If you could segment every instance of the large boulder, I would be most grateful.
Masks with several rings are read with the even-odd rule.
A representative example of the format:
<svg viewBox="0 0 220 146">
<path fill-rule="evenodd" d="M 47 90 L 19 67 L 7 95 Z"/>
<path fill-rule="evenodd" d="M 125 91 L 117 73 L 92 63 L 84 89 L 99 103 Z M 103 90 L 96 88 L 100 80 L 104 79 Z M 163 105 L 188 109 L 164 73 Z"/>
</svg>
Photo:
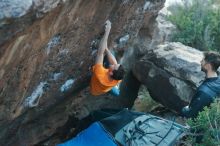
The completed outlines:
<svg viewBox="0 0 220 146">
<path fill-rule="evenodd" d="M 180 43 L 166 43 L 162 45 L 158 45 L 155 49 L 153 49 L 135 64 L 132 70 L 136 78 L 147 87 L 150 93 L 151 97 L 165 106 L 175 111 L 179 112 L 184 105 L 189 102 L 195 91 L 195 90 L 203 79 L 205 74 L 201 70 L 200 62 L 203 56 L 202 52 L 190 47 L 185 46 Z"/>
<path fill-rule="evenodd" d="M 93 97 L 88 92 L 88 87 L 90 79 L 90 69 L 97 51 L 97 44 L 103 32 L 104 23 L 108 18 L 112 23 L 112 29 L 109 41 L 109 46 L 122 47 L 128 40 L 132 41 L 137 35 L 144 22 L 150 21 L 155 19 L 159 11 L 163 6 L 165 0 L 149 1 L 144 0 L 136 1 L 120 0 L 122 1 L 103 1 L 97 0 L 89 1 L 75 0 L 77 1 L 67 0 L 31 0 L 26 3 L 22 1 L 6 1 L 0 2 L 1 12 L 0 42 L 0 125 L 0 145 L 16 146 L 19 145 L 34 145 L 56 135 L 66 123 L 70 116 L 76 119 L 80 119 L 86 116 L 91 111 L 105 107 L 110 108 L 125 107 L 125 102 L 119 98 L 117 99 L 107 96 Z M 116 54 L 124 53 L 123 51 L 115 49 Z M 14 13 L 15 7 L 18 7 Z"/>
</svg>

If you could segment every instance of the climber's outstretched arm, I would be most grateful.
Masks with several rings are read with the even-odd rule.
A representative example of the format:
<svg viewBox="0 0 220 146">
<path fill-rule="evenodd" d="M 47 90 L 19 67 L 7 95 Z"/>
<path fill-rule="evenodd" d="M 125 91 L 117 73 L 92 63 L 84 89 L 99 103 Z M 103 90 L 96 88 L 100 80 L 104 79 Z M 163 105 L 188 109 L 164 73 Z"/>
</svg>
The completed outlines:
<svg viewBox="0 0 220 146">
<path fill-rule="evenodd" d="M 96 64 L 103 64 L 104 55 L 105 49 L 106 51 L 108 38 L 110 32 L 111 26 L 111 22 L 108 20 L 107 19 L 105 26 L 105 33 L 100 43 L 96 59 Z"/>
</svg>

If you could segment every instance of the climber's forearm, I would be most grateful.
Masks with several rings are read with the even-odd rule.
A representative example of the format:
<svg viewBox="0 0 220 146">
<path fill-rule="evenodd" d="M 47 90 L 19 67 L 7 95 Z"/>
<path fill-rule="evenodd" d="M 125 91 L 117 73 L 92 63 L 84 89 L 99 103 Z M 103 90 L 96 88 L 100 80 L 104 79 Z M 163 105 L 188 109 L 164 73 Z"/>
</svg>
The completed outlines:
<svg viewBox="0 0 220 146">
<path fill-rule="evenodd" d="M 107 43 L 111 27 L 111 23 L 108 19 L 106 22 L 105 28 L 105 32 L 103 37 L 100 43 L 98 51 L 96 60 L 96 64 L 103 64 L 104 54 L 105 50 L 107 47 Z"/>
<path fill-rule="evenodd" d="M 113 54 L 110 52 L 108 48 L 106 48 L 106 52 L 108 59 L 108 60 L 110 63 L 110 64 L 114 65 L 112 64 L 117 64 L 117 61 Z"/>
<path fill-rule="evenodd" d="M 109 31 L 106 31 L 100 43 L 98 51 L 99 54 L 104 54 L 106 47 L 107 49 L 107 44 L 109 33 Z"/>
</svg>

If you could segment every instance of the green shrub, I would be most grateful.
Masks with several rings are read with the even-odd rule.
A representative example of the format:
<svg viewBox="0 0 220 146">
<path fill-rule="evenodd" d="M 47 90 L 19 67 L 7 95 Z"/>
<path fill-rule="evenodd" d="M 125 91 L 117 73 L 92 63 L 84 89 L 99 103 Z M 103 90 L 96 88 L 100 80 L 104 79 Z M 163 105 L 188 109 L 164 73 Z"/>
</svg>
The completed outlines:
<svg viewBox="0 0 220 146">
<path fill-rule="evenodd" d="M 195 133 L 191 133 L 187 141 L 194 146 L 219 146 L 220 144 L 220 102 L 218 101 L 219 102 L 215 101 L 217 102 L 212 103 L 210 107 L 210 108 L 205 107 L 204 111 L 200 112 L 197 118 L 193 120 L 191 119 L 190 118 L 187 122 L 193 131 L 195 131 Z M 202 134 L 203 136 L 201 143 L 196 143 L 196 139 L 195 135 L 198 134 Z M 198 132 L 200 133 L 197 133 Z"/>
<path fill-rule="evenodd" d="M 220 51 L 219 46 L 220 48 L 220 19 L 219 0 L 192 0 L 192 3 L 185 1 L 183 5 L 174 5 L 169 8 L 172 14 L 168 16 L 168 20 L 170 20 L 177 28 L 177 32 L 173 34 L 172 40 L 175 41 L 180 42 L 184 44 L 200 50 L 211 50 Z"/>
</svg>

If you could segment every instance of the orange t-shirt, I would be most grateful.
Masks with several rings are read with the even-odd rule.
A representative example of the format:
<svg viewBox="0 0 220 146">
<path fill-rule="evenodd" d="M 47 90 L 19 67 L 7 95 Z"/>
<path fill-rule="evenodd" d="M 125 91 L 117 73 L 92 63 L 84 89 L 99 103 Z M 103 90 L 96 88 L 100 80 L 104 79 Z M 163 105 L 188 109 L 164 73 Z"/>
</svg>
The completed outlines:
<svg viewBox="0 0 220 146">
<path fill-rule="evenodd" d="M 92 68 L 93 75 L 92 76 L 90 84 L 90 91 L 92 95 L 100 95 L 107 92 L 112 89 L 112 87 L 116 86 L 121 80 L 117 80 L 111 79 L 109 77 L 109 69 L 105 69 L 102 64 L 95 64 Z"/>
</svg>

